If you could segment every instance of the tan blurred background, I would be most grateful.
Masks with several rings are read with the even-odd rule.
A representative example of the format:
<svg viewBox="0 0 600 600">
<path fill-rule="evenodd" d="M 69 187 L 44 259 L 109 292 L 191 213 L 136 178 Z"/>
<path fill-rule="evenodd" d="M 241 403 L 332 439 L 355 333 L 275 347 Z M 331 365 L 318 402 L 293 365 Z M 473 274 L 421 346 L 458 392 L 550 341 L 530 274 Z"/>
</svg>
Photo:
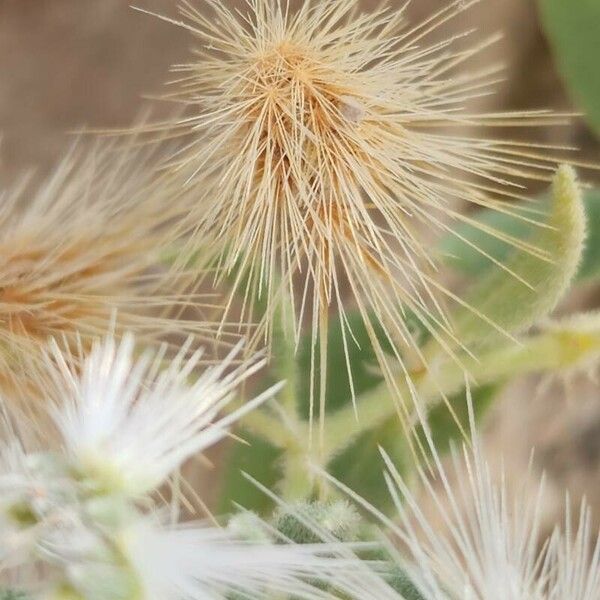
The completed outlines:
<svg viewBox="0 0 600 600">
<path fill-rule="evenodd" d="M 185 60 L 192 41 L 184 31 L 130 9 L 130 0 L 0 0 L 0 129 L 3 139 L 1 153 L 3 173 L 33 166 L 47 168 L 61 155 L 68 140 L 65 133 L 86 126 L 91 128 L 126 126 L 141 111 L 143 94 L 160 93 L 170 65 Z M 508 82 L 500 96 L 484 101 L 490 105 L 509 107 L 551 106 L 561 108 L 567 105 L 562 88 L 552 68 L 546 44 L 540 31 L 533 0 L 484 0 L 463 18 L 454 21 L 448 28 L 464 30 L 477 26 L 481 38 L 501 30 L 506 37 L 485 55 L 486 60 L 498 60 L 507 65 Z M 413 0 L 409 10 L 410 16 L 417 20 L 448 4 L 449 0 Z M 137 0 L 140 7 L 176 16 L 176 2 L 172 0 Z M 363 6 L 379 4 L 379 0 L 363 0 Z M 584 137 L 583 129 L 573 133 L 576 138 Z M 400 6 L 403 0 L 391 0 Z"/>
<path fill-rule="evenodd" d="M 143 95 L 161 93 L 170 64 L 186 61 L 192 41 L 183 30 L 132 10 L 129 0 L 0 0 L 0 182 L 32 167 L 44 173 L 60 158 L 70 140 L 69 132 L 83 128 L 127 127 L 144 107 Z M 566 486 L 578 497 L 585 493 L 600 511 L 600 398 L 597 387 L 589 382 L 574 381 L 567 400 L 561 383 L 555 383 L 536 394 L 540 382 L 534 379 L 513 385 L 488 420 L 487 436 L 491 458 L 504 457 L 511 477 L 518 480 L 526 468 L 532 443 L 537 448 L 534 469 L 547 471 L 549 479 L 548 516 L 550 522 L 563 501 Z M 569 108 L 568 99 L 553 67 L 549 49 L 541 32 L 534 0 L 484 0 L 458 22 L 454 21 L 449 30 L 478 28 L 480 38 L 503 30 L 505 38 L 486 55 L 485 60 L 499 60 L 507 65 L 506 82 L 497 96 L 478 101 L 495 109 L 544 107 Z M 597 146 L 587 128 L 581 122 L 552 136 L 549 140 L 583 146 L 585 154 L 598 157 Z M 408 13 L 417 20 L 448 4 L 449 0 L 413 0 Z M 176 2 L 167 0 L 137 0 L 137 5 L 172 16 L 176 15 Z M 569 300 L 566 307 L 595 305 L 596 290 L 583 290 Z"/>
</svg>

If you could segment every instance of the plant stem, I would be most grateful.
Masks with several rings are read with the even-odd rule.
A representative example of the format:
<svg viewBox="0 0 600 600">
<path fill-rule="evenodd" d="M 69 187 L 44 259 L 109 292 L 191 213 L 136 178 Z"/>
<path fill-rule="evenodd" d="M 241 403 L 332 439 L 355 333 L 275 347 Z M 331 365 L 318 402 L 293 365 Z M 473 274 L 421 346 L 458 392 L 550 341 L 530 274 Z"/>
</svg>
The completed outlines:
<svg viewBox="0 0 600 600">
<path fill-rule="evenodd" d="M 414 381 L 419 397 L 426 405 L 438 398 L 458 393 L 464 385 L 466 371 L 475 385 L 483 385 L 521 375 L 543 371 L 559 371 L 573 366 L 600 352 L 600 335 L 592 332 L 582 332 L 563 330 L 549 331 L 524 339 L 521 345 L 507 344 L 486 353 L 477 360 L 466 357 L 462 367 L 456 362 L 446 362 L 437 370 L 433 369 L 424 375 L 420 374 Z M 328 417 L 327 442 L 325 459 L 329 460 L 346 448 L 363 432 L 381 425 L 389 419 L 396 418 L 396 409 L 386 384 L 382 383 L 378 387 L 357 399 L 358 420 L 352 406 L 347 406 Z M 405 383 L 400 386 L 406 398 L 410 397 L 408 387 Z"/>
<path fill-rule="evenodd" d="M 278 282 L 280 296 L 274 316 L 273 345 L 278 351 L 273 360 L 273 371 L 277 379 L 281 381 L 286 380 L 286 385 L 279 396 L 279 403 L 291 420 L 295 421 L 299 420 L 297 401 L 297 367 L 296 360 L 294 310 L 293 301 L 288 288 L 284 282 Z"/>
</svg>

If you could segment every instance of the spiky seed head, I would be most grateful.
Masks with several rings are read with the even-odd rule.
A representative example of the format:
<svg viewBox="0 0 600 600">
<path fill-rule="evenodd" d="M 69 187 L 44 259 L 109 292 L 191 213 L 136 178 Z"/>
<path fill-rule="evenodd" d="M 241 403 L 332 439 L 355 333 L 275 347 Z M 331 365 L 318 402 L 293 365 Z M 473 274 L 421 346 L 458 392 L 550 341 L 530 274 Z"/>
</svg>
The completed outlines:
<svg viewBox="0 0 600 600">
<path fill-rule="evenodd" d="M 464 202 L 510 212 L 503 200 L 521 197 L 523 184 L 532 179 L 547 179 L 555 159 L 532 144 L 473 137 L 463 131 L 473 127 L 534 125 L 544 120 L 544 113 L 471 114 L 468 105 L 472 98 L 488 92 L 496 72 L 491 67 L 482 71 L 460 68 L 488 44 L 483 43 L 467 49 L 455 45 L 455 39 L 434 43 L 429 37 L 445 21 L 459 16 L 477 0 L 452 2 L 416 27 L 405 27 L 403 9 L 381 9 L 368 14 L 359 13 L 355 0 L 306 1 L 296 13 L 282 0 L 249 0 L 247 12 L 233 13 L 224 3 L 205 0 L 215 13 L 209 16 L 186 0 L 179 5 L 185 21 L 172 21 L 189 30 L 199 43 L 192 61 L 174 69 L 179 75 L 172 95 L 189 107 L 186 117 L 172 123 L 170 129 L 188 135 L 186 144 L 173 158 L 173 166 L 185 175 L 191 194 L 190 224 L 195 242 L 212 240 L 218 275 L 223 277 L 235 270 L 232 288 L 241 289 L 247 309 L 258 295 L 265 294 L 267 330 L 273 325 L 276 304 L 287 291 L 293 299 L 298 331 L 305 318 L 312 323 L 314 338 L 326 331 L 330 309 L 343 313 L 352 301 L 361 312 L 385 374 L 394 385 L 382 347 L 390 341 L 398 359 L 406 348 L 416 345 L 406 318 L 410 312 L 434 334 L 443 331 L 452 337 L 452 328 L 446 317 L 445 300 L 455 299 L 437 276 L 431 234 L 451 232 L 453 223 L 472 220 L 457 209 Z M 385 344 L 375 335 L 375 322 L 385 324 Z M 503 235 L 503 241 L 519 245 L 519 241 Z M 346 347 L 353 337 L 346 329 Z"/>
<path fill-rule="evenodd" d="M 151 157 L 149 151 L 117 150 L 106 145 L 91 151 L 75 148 L 61 163 L 51 177 L 36 188 L 31 184 L 4 191 L 0 211 L 0 392 L 14 400 L 11 408 L 16 408 L 19 398 L 28 400 L 19 407 L 28 413 L 35 412 L 36 373 L 49 337 L 61 337 L 74 349 L 78 345 L 87 346 L 92 338 L 112 331 L 117 334 L 127 328 L 138 333 L 140 338 L 150 343 L 177 333 L 207 333 L 206 321 L 196 315 L 197 321 L 177 318 L 181 305 L 192 298 L 183 293 L 184 277 L 176 279 L 160 266 L 160 255 L 177 236 L 173 210 L 168 202 L 177 197 L 177 190 L 170 189 L 164 178 L 153 172 L 148 163 Z"/>
</svg>

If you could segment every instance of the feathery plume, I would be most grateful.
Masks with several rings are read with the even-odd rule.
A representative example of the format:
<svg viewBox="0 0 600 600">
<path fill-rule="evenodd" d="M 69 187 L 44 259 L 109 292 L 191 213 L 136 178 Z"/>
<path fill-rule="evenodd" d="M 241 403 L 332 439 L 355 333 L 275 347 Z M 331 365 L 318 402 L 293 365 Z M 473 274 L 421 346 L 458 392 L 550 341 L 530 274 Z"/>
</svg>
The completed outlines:
<svg viewBox="0 0 600 600">
<path fill-rule="evenodd" d="M 360 600 L 380 598 L 414 598 L 418 600 L 556 600 L 566 598 L 587 600 L 597 596 L 599 589 L 598 562 L 600 558 L 600 536 L 592 530 L 589 507 L 582 503 L 578 526 L 573 530 L 571 514 L 568 509 L 563 528 L 557 527 L 549 537 L 542 536 L 541 526 L 544 483 L 529 476 L 518 493 L 511 493 L 503 476 L 496 478 L 484 456 L 481 439 L 476 431 L 471 402 L 469 398 L 471 436 L 460 452 L 454 449 L 447 466 L 431 442 L 434 470 L 418 468 L 419 493 L 415 493 L 409 482 L 402 476 L 386 453 L 382 451 L 386 467 L 386 480 L 399 516 L 393 520 L 380 513 L 341 484 L 336 483 L 382 522 L 390 534 L 389 556 L 392 566 L 384 570 L 380 583 L 362 584 L 359 576 L 347 584 L 355 587 L 350 596 Z"/>
<path fill-rule="evenodd" d="M 320 340 L 321 404 L 325 398 L 328 314 L 334 309 L 341 314 L 346 348 L 354 341 L 344 313 L 352 302 L 358 306 L 387 380 L 393 387 L 395 378 L 383 348 L 387 345 L 408 372 L 406 349 L 422 363 L 407 314 L 413 314 L 433 335 L 456 344 L 446 310 L 447 301 L 462 302 L 438 279 L 430 232 L 453 233 L 452 223 L 475 222 L 458 209 L 463 202 L 512 214 L 508 199 L 523 198 L 527 181 L 548 179 L 555 165 L 549 149 L 518 141 L 470 137 L 460 128 L 517 127 L 556 122 L 556 117 L 546 112 L 470 114 L 468 100 L 489 92 L 497 73 L 494 68 L 456 72 L 493 40 L 467 48 L 456 46 L 457 36 L 442 42 L 429 41 L 442 24 L 461 15 L 478 0 L 454 1 L 415 27 L 406 27 L 404 9 L 383 8 L 368 14 L 359 13 L 356 0 L 305 1 L 295 13 L 284 0 L 248 0 L 247 13 L 230 11 L 224 2 L 204 1 L 215 13 L 209 17 L 187 0 L 180 3 L 181 21 L 161 17 L 190 31 L 199 44 L 192 62 L 174 67 L 177 87 L 167 98 L 182 102 L 189 109 L 185 117 L 156 127 L 187 136 L 185 146 L 174 155 L 172 165 L 187 177 L 192 205 L 189 217 L 193 245 L 211 240 L 214 251 L 207 254 L 221 279 L 235 271 L 232 288 L 244 298 L 244 309 L 251 310 L 257 296 L 264 295 L 266 335 L 272 327 L 277 304 L 285 296 L 292 297 L 297 336 L 303 321 L 311 321 L 315 371 L 316 343 Z M 487 233 L 526 250 L 527 244 L 488 228 Z M 380 322 L 384 328 L 383 340 L 377 333 Z"/>
<path fill-rule="evenodd" d="M 220 418 L 217 414 L 231 398 L 233 389 L 265 363 L 254 358 L 232 369 L 233 354 L 224 363 L 206 370 L 195 382 L 185 383 L 199 360 L 198 354 L 185 361 L 182 354 L 162 372 L 162 353 L 133 358 L 133 339 L 128 335 L 118 344 L 112 337 L 96 344 L 80 370 L 71 368 L 74 359 L 68 351 L 62 356 L 57 344 L 46 357 L 49 370 L 54 370 L 55 391 L 62 393 L 45 404 L 62 435 L 61 451 L 26 452 L 14 435 L 3 436 L 0 457 L 0 581 L 19 591 L 28 591 L 59 600 L 201 599 L 262 598 L 283 593 L 306 599 L 327 597 L 319 583 L 335 578 L 344 563 L 336 557 L 336 544 L 295 545 L 267 540 L 251 541 L 238 537 L 232 531 L 201 523 L 174 524 L 172 511 L 158 507 L 150 493 L 169 478 L 187 458 L 219 440 L 239 415 L 273 396 L 281 386 L 275 386 L 240 409 Z"/>
<path fill-rule="evenodd" d="M 199 351 L 186 359 L 186 347 L 163 370 L 164 352 L 147 352 L 138 358 L 134 357 L 134 337 L 127 333 L 118 345 L 112 337 L 94 345 L 79 375 L 77 358 L 66 359 L 64 354 L 55 343 L 52 354 L 57 366 L 54 376 L 52 417 L 61 437 L 64 450 L 77 470 L 88 477 L 101 489 L 114 487 L 134 495 L 147 493 L 157 487 L 189 457 L 213 445 L 227 433 L 227 427 L 241 416 L 273 395 L 282 385 L 277 385 L 222 419 L 217 420 L 218 413 L 233 399 L 233 393 L 244 380 L 264 366 L 264 360 L 245 361 L 233 369 L 232 363 L 240 349 L 240 344 L 218 365 L 208 368 L 190 384 L 187 379 L 192 376 L 202 355 Z"/>
</svg>

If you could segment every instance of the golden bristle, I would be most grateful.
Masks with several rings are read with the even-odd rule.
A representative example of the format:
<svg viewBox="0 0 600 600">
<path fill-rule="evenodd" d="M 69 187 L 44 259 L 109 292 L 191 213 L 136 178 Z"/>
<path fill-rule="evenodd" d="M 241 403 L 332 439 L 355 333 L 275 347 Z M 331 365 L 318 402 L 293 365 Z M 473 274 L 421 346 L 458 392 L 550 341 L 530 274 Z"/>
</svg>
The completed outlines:
<svg viewBox="0 0 600 600">
<path fill-rule="evenodd" d="M 445 304 L 456 299 L 438 278 L 431 233 L 452 233 L 452 223 L 473 222 L 458 209 L 462 202 L 514 214 L 505 200 L 523 199 L 528 181 L 548 181 L 557 163 L 547 148 L 509 140 L 478 139 L 463 133 L 472 126 L 509 128 L 558 123 L 562 119 L 547 112 L 471 114 L 466 107 L 473 97 L 488 94 L 497 70 L 457 72 L 457 68 L 484 49 L 493 39 L 468 49 L 454 47 L 456 39 L 429 43 L 427 38 L 449 19 L 458 17 L 478 0 L 452 2 L 417 27 L 405 27 L 403 10 L 382 9 L 368 14 L 358 13 L 356 0 L 306 1 L 295 14 L 284 1 L 248 0 L 248 13 L 230 11 L 221 1 L 205 0 L 215 14 L 207 16 L 186 0 L 179 5 L 184 21 L 164 19 L 187 29 L 201 43 L 192 62 L 174 68 L 180 75 L 169 98 L 183 103 L 189 112 L 184 117 L 156 128 L 186 135 L 186 145 L 173 156 L 171 168 L 185 177 L 192 202 L 188 218 L 194 245 L 210 240 L 221 278 L 240 267 L 245 273 L 235 278 L 233 287 L 246 298 L 246 307 L 257 294 L 266 294 L 265 328 L 269 337 L 276 304 L 284 289 L 295 301 L 297 335 L 305 318 L 312 322 L 314 342 L 327 331 L 328 313 L 333 309 L 344 317 L 347 306 L 358 305 L 388 381 L 394 386 L 394 377 L 375 331 L 377 322 L 385 326 L 387 339 L 401 364 L 406 347 L 419 354 L 405 312 L 412 312 L 432 334 L 460 347 L 460 340 L 454 339 Z M 527 251 L 526 244 L 488 228 L 488 233 Z M 352 331 L 346 330 L 346 344 L 351 343 Z"/>
<path fill-rule="evenodd" d="M 75 149 L 60 165 L 52 177 L 36 188 L 27 183 L 3 194 L 0 212 L 0 391 L 10 401 L 35 397 L 36 373 L 40 359 L 50 337 L 60 338 L 73 347 L 89 344 L 90 340 L 111 331 L 117 334 L 126 330 L 136 332 L 143 343 L 167 342 L 174 334 L 194 335 L 201 340 L 213 338 L 211 324 L 201 317 L 202 299 L 182 293 L 186 276 L 175 277 L 160 265 L 161 256 L 178 235 L 175 209 L 177 192 L 170 189 L 167 179 L 155 173 L 148 165 L 149 151 L 116 149 L 105 146 L 87 153 Z M 196 314 L 186 320 L 180 317 L 182 307 L 196 303 Z M 20 406 L 31 412 L 36 411 L 34 406 Z"/>
</svg>

